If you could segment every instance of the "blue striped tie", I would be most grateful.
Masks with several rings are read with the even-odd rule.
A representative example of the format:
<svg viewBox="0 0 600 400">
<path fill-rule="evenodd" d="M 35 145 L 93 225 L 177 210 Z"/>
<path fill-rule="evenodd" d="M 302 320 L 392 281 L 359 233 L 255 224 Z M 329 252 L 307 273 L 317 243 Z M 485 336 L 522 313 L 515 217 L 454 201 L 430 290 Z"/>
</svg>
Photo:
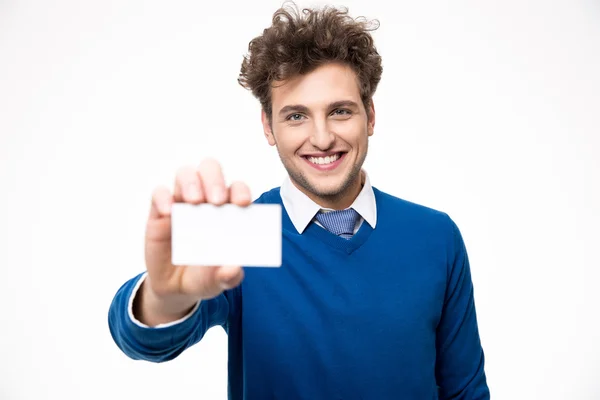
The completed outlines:
<svg viewBox="0 0 600 400">
<path fill-rule="evenodd" d="M 316 215 L 316 219 L 329 231 L 338 236 L 348 239 L 352 237 L 357 220 L 360 216 L 354 209 L 350 208 L 351 209 L 322 212 L 320 212 Z"/>
</svg>

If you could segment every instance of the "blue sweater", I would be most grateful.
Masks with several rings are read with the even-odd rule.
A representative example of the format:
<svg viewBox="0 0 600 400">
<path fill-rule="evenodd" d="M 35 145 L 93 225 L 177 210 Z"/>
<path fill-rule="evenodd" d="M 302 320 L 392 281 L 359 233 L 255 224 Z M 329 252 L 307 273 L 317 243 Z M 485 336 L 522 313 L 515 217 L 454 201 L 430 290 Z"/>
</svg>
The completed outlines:
<svg viewBox="0 0 600 400">
<path fill-rule="evenodd" d="M 128 315 L 128 301 L 140 274 L 120 287 L 109 309 L 109 327 L 114 340 L 121 350 L 131 358 L 159 362 L 171 360 L 200 340 L 209 328 L 219 325 L 228 333 L 229 353 L 229 400 L 334 400 L 371 399 L 375 400 L 486 399 L 490 397 L 484 370 L 484 356 L 479 337 L 468 257 L 459 229 L 446 214 L 394 197 L 374 188 L 378 217 L 376 230 L 365 223 L 350 240 L 338 237 L 312 223 L 302 235 L 298 234 L 283 207 L 283 264 L 281 268 L 246 268 L 244 280 L 240 286 L 212 299 L 203 301 L 191 317 L 177 325 L 164 328 L 144 328 L 133 323 Z M 255 203 L 282 203 L 278 187 L 263 194 Z"/>
</svg>

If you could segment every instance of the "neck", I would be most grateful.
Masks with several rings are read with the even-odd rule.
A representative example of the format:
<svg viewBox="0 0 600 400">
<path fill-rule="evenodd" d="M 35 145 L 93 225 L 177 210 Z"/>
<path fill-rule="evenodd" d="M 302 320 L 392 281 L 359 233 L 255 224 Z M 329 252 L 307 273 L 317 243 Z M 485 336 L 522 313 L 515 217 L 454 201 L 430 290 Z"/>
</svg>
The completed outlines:
<svg viewBox="0 0 600 400">
<path fill-rule="evenodd" d="M 363 187 L 365 178 L 362 170 L 353 181 L 345 189 L 339 193 L 332 195 L 321 196 L 311 192 L 299 185 L 292 179 L 293 184 L 308 197 L 322 208 L 337 210 L 343 210 L 351 206 L 359 194 Z"/>
</svg>

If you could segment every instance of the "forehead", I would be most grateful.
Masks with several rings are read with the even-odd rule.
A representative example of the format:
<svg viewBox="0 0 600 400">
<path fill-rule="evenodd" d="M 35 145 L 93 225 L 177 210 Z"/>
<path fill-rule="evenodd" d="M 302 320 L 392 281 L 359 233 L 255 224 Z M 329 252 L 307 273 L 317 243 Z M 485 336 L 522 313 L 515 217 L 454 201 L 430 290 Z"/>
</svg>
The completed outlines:
<svg viewBox="0 0 600 400">
<path fill-rule="evenodd" d="M 286 105 L 293 104 L 300 104 L 310 107 L 317 107 L 320 105 L 342 100 L 352 100 L 359 103 L 360 99 L 359 81 L 355 72 L 349 66 L 338 64 L 327 64 L 318 68 L 307 74 L 294 77 L 282 82 L 275 82 L 272 88 L 272 96 L 273 110 L 276 111 Z"/>
</svg>

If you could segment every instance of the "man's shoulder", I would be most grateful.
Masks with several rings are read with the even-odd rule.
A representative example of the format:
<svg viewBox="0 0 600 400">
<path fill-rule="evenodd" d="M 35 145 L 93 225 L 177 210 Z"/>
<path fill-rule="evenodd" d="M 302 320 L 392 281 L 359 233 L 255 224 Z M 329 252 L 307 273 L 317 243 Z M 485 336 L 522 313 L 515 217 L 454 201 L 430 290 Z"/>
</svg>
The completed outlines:
<svg viewBox="0 0 600 400">
<path fill-rule="evenodd" d="M 387 219 L 398 219 L 404 222 L 411 222 L 419 224 L 430 224 L 447 227 L 453 225 L 454 222 L 445 210 L 438 209 L 388 193 L 377 188 L 373 187 L 379 214 Z"/>
<path fill-rule="evenodd" d="M 281 187 L 277 186 L 270 189 L 262 193 L 258 198 L 253 201 L 253 203 L 260 204 L 281 204 L 282 202 L 280 193 Z"/>
</svg>

